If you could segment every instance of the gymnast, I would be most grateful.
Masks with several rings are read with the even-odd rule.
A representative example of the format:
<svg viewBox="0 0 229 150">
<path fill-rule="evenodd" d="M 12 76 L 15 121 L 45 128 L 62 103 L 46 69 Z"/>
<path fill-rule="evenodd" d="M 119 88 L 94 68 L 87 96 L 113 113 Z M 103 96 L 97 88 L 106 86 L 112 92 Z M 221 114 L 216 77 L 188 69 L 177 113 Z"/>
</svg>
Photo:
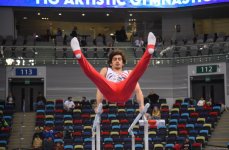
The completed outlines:
<svg viewBox="0 0 229 150">
<path fill-rule="evenodd" d="M 73 51 L 75 56 L 79 63 L 82 69 L 89 79 L 97 86 L 97 90 L 96 97 L 97 106 L 101 103 L 104 97 L 107 101 L 112 102 L 123 103 L 129 100 L 133 92 L 135 92 L 140 111 L 144 109 L 144 97 L 138 81 L 148 67 L 150 60 L 155 48 L 156 38 L 153 33 L 150 32 L 148 36 L 148 44 L 145 52 L 142 57 L 133 70 L 123 70 L 124 65 L 126 61 L 124 54 L 121 51 L 117 50 L 114 51 L 109 55 L 108 62 L 109 67 L 105 67 L 101 69 L 100 73 L 96 71 L 94 67 L 90 64 L 84 56 L 80 48 L 79 42 L 75 36 L 71 41 L 71 47 Z M 97 114 L 97 108 L 96 106 L 95 111 Z"/>
</svg>

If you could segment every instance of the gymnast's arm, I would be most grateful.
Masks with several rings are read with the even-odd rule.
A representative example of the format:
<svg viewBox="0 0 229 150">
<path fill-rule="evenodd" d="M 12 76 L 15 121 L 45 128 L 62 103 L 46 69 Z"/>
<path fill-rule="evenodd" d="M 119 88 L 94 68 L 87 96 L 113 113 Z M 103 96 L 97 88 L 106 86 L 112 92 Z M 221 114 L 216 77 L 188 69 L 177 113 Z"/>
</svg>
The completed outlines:
<svg viewBox="0 0 229 150">
<path fill-rule="evenodd" d="M 139 105 L 139 109 L 140 111 L 144 109 L 144 97 L 140 86 L 138 82 L 137 83 L 134 91 L 136 95 L 136 99 Z M 133 70 L 129 70 L 129 74 L 131 71 Z"/>
<path fill-rule="evenodd" d="M 96 98 L 96 102 L 95 113 L 97 113 L 97 109 L 99 104 L 102 103 L 103 97 L 103 96 L 99 89 L 97 87 Z M 101 76 L 104 76 L 105 78 L 107 71 L 107 67 L 103 67 L 105 68 L 102 68 L 100 72 Z"/>
<path fill-rule="evenodd" d="M 137 83 L 135 89 L 136 99 L 139 105 L 139 108 L 141 112 L 144 108 L 144 97 L 141 89 L 139 83 Z"/>
</svg>

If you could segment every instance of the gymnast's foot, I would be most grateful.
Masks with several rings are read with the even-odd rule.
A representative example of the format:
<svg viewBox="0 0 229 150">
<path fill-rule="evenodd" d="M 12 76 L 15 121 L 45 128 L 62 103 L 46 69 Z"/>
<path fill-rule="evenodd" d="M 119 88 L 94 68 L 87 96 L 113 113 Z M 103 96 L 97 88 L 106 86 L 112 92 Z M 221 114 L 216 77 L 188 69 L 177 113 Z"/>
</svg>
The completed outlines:
<svg viewBox="0 0 229 150">
<path fill-rule="evenodd" d="M 155 47 L 156 42 L 156 38 L 154 34 L 151 32 L 150 32 L 148 36 L 148 52 L 151 54 L 153 54 Z"/>
<path fill-rule="evenodd" d="M 73 53 L 74 53 L 76 58 L 79 59 L 81 58 L 81 51 L 78 39 L 75 37 L 71 40 L 71 47 L 73 51 Z"/>
</svg>

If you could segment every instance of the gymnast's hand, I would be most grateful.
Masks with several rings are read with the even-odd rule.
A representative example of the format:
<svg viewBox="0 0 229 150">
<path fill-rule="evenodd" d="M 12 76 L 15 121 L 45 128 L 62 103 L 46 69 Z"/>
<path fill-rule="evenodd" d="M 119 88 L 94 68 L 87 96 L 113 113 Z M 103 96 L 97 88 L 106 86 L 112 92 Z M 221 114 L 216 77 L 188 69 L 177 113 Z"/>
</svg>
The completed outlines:
<svg viewBox="0 0 229 150">
<path fill-rule="evenodd" d="M 151 32 L 149 32 L 148 37 L 148 43 L 147 48 L 149 53 L 152 54 L 153 54 L 153 53 L 155 49 L 156 39 L 155 35 Z"/>
<path fill-rule="evenodd" d="M 73 51 L 73 53 L 74 53 L 76 58 L 79 59 L 81 58 L 81 51 L 78 39 L 75 37 L 73 39 L 72 37 L 71 43 L 71 47 Z"/>
<path fill-rule="evenodd" d="M 94 109 L 96 115 L 98 112 L 98 107 L 97 105 Z M 103 108 L 102 111 L 101 113 L 103 113 Z"/>
<path fill-rule="evenodd" d="M 140 112 L 144 110 L 144 105 L 140 105 L 139 108 L 139 110 Z"/>
</svg>

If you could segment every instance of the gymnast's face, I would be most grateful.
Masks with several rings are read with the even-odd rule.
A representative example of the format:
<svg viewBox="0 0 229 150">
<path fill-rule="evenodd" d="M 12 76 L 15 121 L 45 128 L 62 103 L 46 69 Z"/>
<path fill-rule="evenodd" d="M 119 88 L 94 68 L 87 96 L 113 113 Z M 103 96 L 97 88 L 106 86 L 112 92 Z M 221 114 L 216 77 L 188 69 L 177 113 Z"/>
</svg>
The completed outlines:
<svg viewBox="0 0 229 150">
<path fill-rule="evenodd" d="M 123 65 L 123 60 L 121 55 L 115 55 L 114 57 L 113 55 L 112 61 L 110 65 L 112 68 L 113 69 L 122 69 L 122 68 L 124 64 Z"/>
</svg>

